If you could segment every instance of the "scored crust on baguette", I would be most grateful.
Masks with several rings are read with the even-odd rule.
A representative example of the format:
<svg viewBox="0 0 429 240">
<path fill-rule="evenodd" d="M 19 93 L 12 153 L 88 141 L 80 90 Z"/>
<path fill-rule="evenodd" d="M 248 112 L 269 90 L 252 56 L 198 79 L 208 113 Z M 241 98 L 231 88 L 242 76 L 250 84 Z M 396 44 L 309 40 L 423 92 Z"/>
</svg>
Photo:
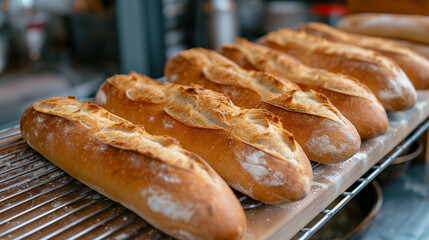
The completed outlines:
<svg viewBox="0 0 429 240">
<path fill-rule="evenodd" d="M 78 102 L 73 98 L 52 98 L 35 103 L 25 111 L 21 119 L 21 127 L 22 135 L 29 145 L 67 173 L 104 195 L 132 210 L 154 226 L 172 236 L 182 239 L 239 239 L 243 234 L 246 227 L 245 216 L 240 204 L 230 189 L 211 167 L 196 155 L 181 148 L 172 137 L 151 136 L 142 128 L 112 114 L 92 103 Z"/>
<path fill-rule="evenodd" d="M 283 128 L 277 116 L 265 110 L 259 109 L 244 109 L 236 106 L 226 97 L 216 92 L 195 86 L 183 86 L 176 84 L 162 84 L 151 78 L 132 72 L 128 75 L 116 75 L 108 79 L 100 88 L 96 96 L 96 102 L 114 113 L 135 123 L 143 124 L 148 131 L 154 134 L 168 134 L 178 139 L 185 148 L 202 156 L 227 182 L 230 186 L 248 195 L 257 200 L 272 204 L 299 200 L 306 196 L 311 187 L 312 172 L 310 163 L 299 145 L 293 140 L 292 135 Z M 147 98 L 156 95 L 162 96 L 161 101 L 157 98 Z"/>
<path fill-rule="evenodd" d="M 302 63 L 297 59 L 280 51 L 274 50 L 258 44 L 252 43 L 245 39 L 239 37 L 234 44 L 225 44 L 218 49 L 218 52 L 227 57 L 236 63 L 241 67 L 251 70 L 266 71 L 288 79 L 298 84 L 311 85 L 316 85 L 336 92 L 363 98 L 370 100 L 374 100 L 374 96 L 370 90 L 364 85 L 355 79 L 345 75 L 324 71 L 320 71 L 307 66 Z"/>
<path fill-rule="evenodd" d="M 299 30 L 315 36 L 321 37 L 331 41 L 351 44 L 376 51 L 394 60 L 404 71 L 413 84 L 416 89 L 425 89 L 429 88 L 429 60 L 423 57 L 409 49 L 391 41 L 375 37 L 371 37 L 353 34 L 344 32 L 338 29 L 333 28 L 326 24 L 320 23 L 307 23 L 302 25 L 297 29 Z"/>
<path fill-rule="evenodd" d="M 295 57 L 308 66 L 325 69 L 332 72 L 341 73 L 354 77 L 364 84 L 368 86 L 383 105 L 386 111 L 397 111 L 406 110 L 412 108 L 415 104 L 417 96 L 415 88 L 400 67 L 390 59 L 379 54 L 374 51 L 349 44 L 339 43 L 330 41 L 301 32 L 297 32 L 289 29 L 279 29 L 278 31 L 269 33 L 257 41 L 261 44 L 287 53 Z"/>
<path fill-rule="evenodd" d="M 165 75 L 168 81 L 188 85 L 194 83 L 209 89 L 223 93 L 230 98 L 235 105 L 247 108 L 261 108 L 266 109 L 279 116 L 284 128 L 293 134 L 296 140 L 310 159 L 316 161 L 326 163 L 334 163 L 344 161 L 353 155 L 360 147 L 360 138 L 355 128 L 329 101 L 324 95 L 312 91 L 308 92 L 300 91 L 297 85 L 285 79 L 280 79 L 270 74 L 266 73 L 242 69 L 232 62 L 214 51 L 200 48 L 194 48 L 179 53 L 168 60 L 165 67 Z"/>
<path fill-rule="evenodd" d="M 221 85 L 228 85 L 248 89 L 259 94 L 263 101 L 275 106 L 291 111 L 295 111 L 303 113 L 322 117 L 339 122 L 343 121 L 344 119 L 340 112 L 322 95 L 314 92 L 302 92 L 298 86 L 294 83 L 285 79 L 281 79 L 270 74 L 254 71 L 246 70 L 236 66 L 231 62 L 224 61 L 229 65 L 226 65 L 221 61 L 225 59 L 214 51 L 200 48 L 193 49 L 180 52 L 179 56 L 186 60 L 191 62 L 196 61 L 198 65 L 202 67 L 202 73 L 205 78 L 214 83 Z M 174 77 L 168 79 L 174 82 Z M 223 64 L 216 64 L 219 62 Z"/>
<path fill-rule="evenodd" d="M 388 120 L 384 108 L 371 91 L 364 85 L 355 79 L 346 75 L 313 69 L 303 64 L 297 59 L 282 52 L 252 43 L 244 39 L 237 39 L 235 44 L 224 44 L 218 50 L 221 54 L 227 57 L 245 69 L 265 71 L 281 77 L 286 78 L 300 85 L 301 88 L 307 90 L 311 89 L 326 95 L 333 104 L 356 128 L 362 138 L 372 138 L 382 134 L 388 129 Z"/>
</svg>

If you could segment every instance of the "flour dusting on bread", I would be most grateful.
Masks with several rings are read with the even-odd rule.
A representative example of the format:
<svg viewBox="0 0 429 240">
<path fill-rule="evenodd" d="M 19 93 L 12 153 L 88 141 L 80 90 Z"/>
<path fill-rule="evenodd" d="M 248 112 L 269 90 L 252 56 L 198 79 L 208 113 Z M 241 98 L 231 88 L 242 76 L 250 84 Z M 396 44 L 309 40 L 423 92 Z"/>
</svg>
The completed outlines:
<svg viewBox="0 0 429 240">
<path fill-rule="evenodd" d="M 52 98 L 34 103 L 33 107 L 36 111 L 61 117 L 78 123 L 92 131 L 97 139 L 106 144 L 115 147 L 125 150 L 133 151 L 137 153 L 156 158 L 158 160 L 172 164 L 185 169 L 195 168 L 195 172 L 209 179 L 211 179 L 205 166 L 197 161 L 189 161 L 190 158 L 198 159 L 198 157 L 180 148 L 176 141 L 171 138 L 149 135 L 144 129 L 133 124 L 108 112 L 104 109 L 92 103 L 79 103 L 73 98 Z"/>
<path fill-rule="evenodd" d="M 310 188 L 311 182 L 311 167 L 302 149 L 295 141 L 290 133 L 284 129 L 278 116 L 266 110 L 258 109 L 246 109 L 235 106 L 230 99 L 219 93 L 195 85 L 191 86 L 186 86 L 175 84 L 161 84 L 156 81 L 133 72 L 128 75 L 117 75 L 109 78 L 102 89 L 111 89 L 111 95 L 137 106 L 133 108 L 156 116 L 154 120 L 149 120 L 150 116 L 132 117 L 125 113 L 120 116 L 128 116 L 136 122 L 146 124 L 151 131 L 162 134 L 168 133 L 171 127 L 165 125 L 166 121 L 173 126 L 172 135 L 181 140 L 183 136 L 178 136 L 184 131 L 186 136 L 190 132 L 203 135 L 207 134 L 211 137 L 219 136 L 219 139 L 213 139 L 213 146 L 208 139 L 206 152 L 202 153 L 201 144 L 196 146 L 186 139 L 182 140 L 185 147 L 190 150 L 202 155 L 220 174 L 234 188 L 258 200 L 274 203 L 301 199 Z M 131 90 L 139 95 L 151 95 L 151 91 L 163 92 L 164 98 L 163 102 L 152 101 L 148 98 L 133 98 L 123 93 Z M 280 82 L 275 80 L 258 85 L 272 92 L 282 91 Z M 232 168 L 237 168 L 241 176 L 236 176 L 228 170 L 221 169 L 219 162 Z M 228 148 L 226 155 L 218 154 L 213 151 L 223 151 L 223 148 Z M 108 103 L 108 108 L 114 108 L 116 104 Z M 220 138 L 224 140 L 224 144 L 219 142 Z M 237 151 L 231 150 L 237 147 Z M 155 125 L 151 125 L 153 121 Z"/>
<path fill-rule="evenodd" d="M 149 187 L 141 192 L 142 196 L 147 197 L 147 205 L 151 210 L 155 212 L 160 213 L 171 219 L 176 220 L 182 220 L 188 222 L 192 217 L 196 210 L 194 205 L 190 203 L 186 202 L 178 202 L 178 200 L 173 198 L 170 194 L 162 190 L 158 189 L 154 189 L 153 187 Z"/>
<path fill-rule="evenodd" d="M 132 73 L 128 76 L 124 75 L 117 75 L 109 79 L 109 83 L 122 90 L 133 89 L 143 95 L 145 93 L 149 91 L 163 91 L 167 97 L 164 112 L 176 120 L 188 126 L 210 129 L 222 129 L 230 133 L 237 138 L 270 154 L 273 154 L 281 159 L 283 158 L 298 164 L 294 158 L 295 144 L 290 133 L 284 130 L 278 118 L 271 113 L 265 110 L 247 109 L 243 109 L 236 106 L 226 97 L 216 92 L 198 87 L 175 85 L 177 84 L 166 84 L 160 85 L 156 81 L 140 77 L 137 73 Z M 140 88 L 145 84 L 152 86 L 157 85 L 156 87 L 148 88 L 150 87 Z M 115 78 L 119 78 L 123 81 L 116 81 Z M 146 99 L 146 102 L 151 101 Z"/>
</svg>

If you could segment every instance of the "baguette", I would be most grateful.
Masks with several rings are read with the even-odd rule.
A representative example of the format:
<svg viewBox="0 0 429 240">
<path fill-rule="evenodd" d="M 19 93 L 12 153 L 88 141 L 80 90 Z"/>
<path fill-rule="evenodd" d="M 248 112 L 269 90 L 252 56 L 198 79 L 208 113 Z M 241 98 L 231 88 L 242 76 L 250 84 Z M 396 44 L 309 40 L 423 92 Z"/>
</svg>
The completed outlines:
<svg viewBox="0 0 429 240">
<path fill-rule="evenodd" d="M 293 139 L 290 133 L 283 129 L 277 117 L 268 111 L 259 109 L 244 109 L 234 106 L 228 98 L 216 92 L 198 87 L 183 86 L 175 84 L 162 84 L 148 77 L 133 72 L 129 75 L 116 75 L 108 79 L 99 89 L 96 96 L 96 102 L 110 111 L 135 123 L 142 124 L 149 133 L 159 135 L 167 134 L 178 139 L 184 148 L 195 153 L 204 158 L 223 179 L 233 188 L 255 199 L 266 203 L 275 204 L 299 200 L 305 197 L 311 188 L 312 172 L 310 162 L 301 148 Z"/>
<path fill-rule="evenodd" d="M 263 71 L 269 72 L 278 76 L 283 77 L 295 82 L 304 90 L 312 90 L 324 94 L 332 103 L 356 128 L 361 138 L 372 138 L 382 134 L 388 129 L 388 121 L 386 113 L 383 107 L 374 95 L 369 89 L 354 78 L 345 75 L 313 69 L 303 64 L 295 58 L 281 52 L 256 44 L 250 42 L 244 39 L 237 39 L 236 44 L 224 44 L 218 51 L 245 69 Z"/>
<path fill-rule="evenodd" d="M 394 42 L 380 38 L 359 35 L 348 33 L 342 31 L 331 27 L 326 24 L 320 23 L 308 23 L 300 26 L 299 30 L 315 36 L 321 37 L 328 40 L 336 42 L 352 44 L 364 48 L 373 50 L 395 61 L 404 71 L 416 89 L 429 89 L 429 60 L 405 47 L 402 46 Z"/>
<path fill-rule="evenodd" d="M 180 239 L 239 239 L 243 234 L 246 227 L 245 216 L 240 204 L 231 190 L 209 165 L 196 155 L 183 149 L 171 137 L 152 136 L 142 128 L 112 114 L 92 103 L 79 103 L 73 98 L 52 98 L 34 103 L 22 114 L 21 127 L 22 136 L 30 146 L 56 165 L 80 181 L 111 199 L 118 202 L 135 212 L 152 225 L 170 235 Z"/>
<path fill-rule="evenodd" d="M 410 81 L 400 67 L 393 61 L 371 50 L 364 49 L 353 45 L 333 42 L 320 38 L 312 36 L 303 32 L 296 32 L 289 29 L 281 29 L 276 32 L 271 32 L 258 41 L 260 44 L 285 52 L 297 58 L 307 65 L 313 67 L 325 69 L 332 72 L 345 74 L 356 78 L 370 88 L 383 105 L 386 111 L 400 111 L 410 109 L 415 105 L 417 96 L 416 91 Z"/>
<path fill-rule="evenodd" d="M 410 15 L 400 14 L 389 14 L 367 13 L 359 13 L 357 14 L 353 14 L 346 16 L 339 20 L 336 26 L 343 31 L 361 34 L 381 37 L 394 38 L 419 42 L 425 44 L 429 44 L 429 16 Z"/>
<path fill-rule="evenodd" d="M 323 163 L 335 163 L 345 161 L 360 149 L 360 138 L 355 128 L 329 101 L 324 95 L 314 92 L 302 92 L 297 85 L 285 79 L 281 80 L 270 74 L 242 69 L 232 62 L 214 51 L 200 48 L 195 48 L 190 50 L 182 51 L 168 60 L 165 66 L 165 75 L 168 81 L 188 85 L 194 83 L 224 94 L 230 98 L 235 105 L 246 108 L 259 108 L 266 109 L 279 116 L 284 128 L 293 134 L 295 139 L 303 149 L 309 159 Z"/>
<path fill-rule="evenodd" d="M 405 40 L 393 39 L 387 39 L 401 45 L 419 54 L 429 60 L 429 44 L 425 44 L 409 41 Z"/>
</svg>

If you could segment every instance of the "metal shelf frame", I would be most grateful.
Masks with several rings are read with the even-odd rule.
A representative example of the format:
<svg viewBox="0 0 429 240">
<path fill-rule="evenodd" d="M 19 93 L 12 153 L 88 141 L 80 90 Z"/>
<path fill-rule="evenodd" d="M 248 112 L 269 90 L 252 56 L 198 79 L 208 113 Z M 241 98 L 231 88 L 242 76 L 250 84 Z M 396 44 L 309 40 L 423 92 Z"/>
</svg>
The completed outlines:
<svg viewBox="0 0 429 240">
<path fill-rule="evenodd" d="M 395 160 L 406 149 L 413 143 L 424 133 L 429 129 L 429 118 L 427 118 L 412 132 L 399 144 L 388 154 L 382 158 L 382 164 L 372 166 L 368 172 L 364 174 L 368 177 L 361 177 L 356 181 L 356 186 L 344 192 L 340 195 L 343 199 L 336 205 L 331 209 L 325 209 L 320 212 L 323 216 L 322 218 L 311 226 L 302 228 L 299 233 L 295 236 L 302 235 L 297 239 L 301 240 L 305 240 L 310 239 L 310 237 L 326 223 L 342 208 L 355 196 L 372 181 Z M 355 184 L 352 184 L 353 187 Z"/>
</svg>

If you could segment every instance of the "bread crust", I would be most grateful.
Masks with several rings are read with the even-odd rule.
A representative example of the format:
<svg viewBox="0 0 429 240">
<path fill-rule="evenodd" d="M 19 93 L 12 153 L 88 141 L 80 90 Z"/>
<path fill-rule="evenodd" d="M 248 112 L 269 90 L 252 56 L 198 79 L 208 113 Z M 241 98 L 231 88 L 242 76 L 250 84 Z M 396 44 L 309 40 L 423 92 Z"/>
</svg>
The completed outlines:
<svg viewBox="0 0 429 240">
<path fill-rule="evenodd" d="M 280 79 L 270 74 L 242 69 L 232 62 L 214 51 L 200 48 L 196 48 L 180 52 L 168 60 L 165 67 L 165 75 L 168 81 L 188 85 L 193 83 L 224 94 L 230 98 L 235 105 L 246 108 L 259 108 L 266 109 L 279 116 L 284 128 L 293 134 L 296 140 L 303 149 L 309 159 L 324 163 L 335 163 L 345 161 L 360 149 L 360 138 L 355 128 L 329 101 L 326 97 L 313 91 L 309 92 L 300 91 L 297 85 L 289 81 Z"/>
<path fill-rule="evenodd" d="M 153 136 L 144 131 L 144 129 L 112 114 L 92 103 L 80 103 L 72 98 L 52 98 L 35 103 L 24 112 L 21 119 L 21 129 L 22 135 L 29 145 L 59 167 L 77 179 L 93 188 L 102 194 L 132 210 L 154 226 L 170 235 L 180 239 L 239 239 L 243 234 L 246 227 L 245 216 L 240 204 L 226 183 L 200 157 L 181 148 L 174 139 L 169 137 Z"/>
<path fill-rule="evenodd" d="M 367 85 L 383 105 L 386 111 L 400 111 L 410 109 L 415 105 L 417 96 L 416 90 L 408 78 L 399 66 L 391 60 L 371 50 L 365 49 L 349 44 L 337 43 L 307 34 L 303 32 L 298 32 L 288 29 L 281 29 L 276 32 L 271 32 L 257 41 L 261 44 L 284 52 L 297 58 L 305 64 L 312 67 L 325 69 L 332 72 L 345 74 L 354 77 L 364 84 Z"/>
<path fill-rule="evenodd" d="M 427 16 L 396 14 L 361 13 L 344 16 L 337 24 L 337 27 L 342 30 L 355 33 L 374 36 L 409 40 L 426 44 L 429 44 L 428 34 L 429 36 L 429 17 Z"/>
<path fill-rule="evenodd" d="M 245 69 L 261 71 L 265 71 L 281 77 L 286 78 L 298 84 L 304 90 L 309 91 L 310 89 L 325 95 L 332 103 L 356 128 L 361 138 L 372 138 L 382 134 L 388 129 L 388 121 L 386 113 L 383 107 L 371 91 L 363 84 L 354 78 L 341 74 L 313 69 L 305 65 L 295 58 L 282 52 L 252 43 L 244 39 L 237 39 L 235 44 L 224 44 L 218 50 L 221 54 L 227 57 Z"/>
<path fill-rule="evenodd" d="M 321 37 L 330 41 L 351 44 L 368 49 L 373 50 L 395 61 L 404 71 L 416 89 L 429 89 L 429 60 L 407 48 L 391 41 L 379 38 L 347 33 L 331 27 L 326 24 L 320 23 L 307 23 L 300 26 L 299 30 L 315 36 Z"/>
<path fill-rule="evenodd" d="M 396 43 L 413 51 L 429 60 L 429 46 L 428 44 L 424 44 L 411 41 L 395 39 L 386 39 L 388 40 Z"/>
<path fill-rule="evenodd" d="M 213 91 L 193 86 L 183 86 L 175 84 L 162 84 L 146 76 L 131 71 L 130 75 L 116 75 L 108 79 L 100 88 L 96 96 L 96 102 L 110 111 L 135 123 L 142 124 L 148 132 L 158 135 L 169 135 L 178 139 L 184 148 L 201 156 L 211 165 L 230 186 L 247 195 L 257 200 L 272 204 L 289 202 L 299 200 L 305 197 L 311 188 L 312 172 L 310 163 L 301 148 L 293 139 L 291 134 L 282 128 L 278 118 L 268 111 L 259 109 L 244 109 L 234 106 L 228 98 Z M 159 92 L 163 97 L 163 101 L 159 101 L 154 98 L 137 98 L 129 94 L 131 92 L 141 96 L 152 96 Z"/>
</svg>

